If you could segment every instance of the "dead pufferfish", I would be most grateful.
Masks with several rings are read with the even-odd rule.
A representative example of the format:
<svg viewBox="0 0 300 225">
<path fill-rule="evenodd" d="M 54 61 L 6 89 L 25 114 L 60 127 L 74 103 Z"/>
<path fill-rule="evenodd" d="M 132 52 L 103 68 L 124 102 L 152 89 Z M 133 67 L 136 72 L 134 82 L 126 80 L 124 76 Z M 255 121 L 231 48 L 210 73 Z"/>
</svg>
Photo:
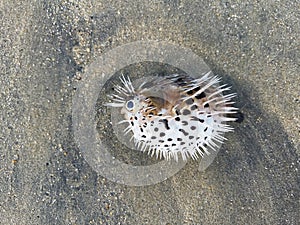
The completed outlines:
<svg viewBox="0 0 300 225">
<path fill-rule="evenodd" d="M 226 138 L 224 136 L 225 133 L 234 129 L 225 123 L 237 120 L 229 115 L 236 113 L 238 109 L 232 106 L 234 102 L 232 100 L 235 94 L 231 94 L 223 95 L 223 92 L 231 89 L 226 85 L 219 85 L 221 79 L 208 73 L 201 78 L 195 79 L 186 75 L 176 74 L 170 75 L 163 77 L 157 77 L 146 78 L 144 82 L 136 88 L 128 77 L 120 76 L 123 86 L 115 85 L 114 88 L 115 93 L 107 96 L 113 101 L 105 104 L 106 106 L 122 108 L 120 112 L 124 115 L 124 119 L 118 123 L 128 123 L 128 127 L 124 131 L 125 134 L 131 132 L 134 143 L 137 149 L 141 151 L 148 151 L 149 154 L 158 158 L 171 159 L 177 160 L 180 155 L 184 161 L 189 158 L 196 159 L 200 156 L 209 155 L 211 150 L 217 150 Z"/>
</svg>

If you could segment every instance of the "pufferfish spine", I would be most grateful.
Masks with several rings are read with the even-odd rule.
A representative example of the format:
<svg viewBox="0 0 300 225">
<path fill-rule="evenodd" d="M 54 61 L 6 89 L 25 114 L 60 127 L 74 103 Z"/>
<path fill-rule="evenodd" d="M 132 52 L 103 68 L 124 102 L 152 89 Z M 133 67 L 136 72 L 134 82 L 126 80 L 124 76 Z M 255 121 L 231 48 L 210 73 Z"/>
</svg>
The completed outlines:
<svg viewBox="0 0 300 225">
<path fill-rule="evenodd" d="M 133 140 L 138 150 L 143 151 L 148 151 L 149 154 L 158 158 L 173 159 L 177 160 L 180 155 L 184 161 L 188 158 L 196 159 L 200 156 L 209 155 L 211 150 L 217 150 L 226 139 L 223 135 L 234 129 L 225 123 L 237 120 L 229 115 L 236 113 L 238 109 L 232 106 L 235 94 L 222 95 L 224 91 L 228 91 L 231 89 L 226 85 L 219 85 L 221 79 L 208 73 L 197 80 L 186 75 L 175 74 L 164 77 L 156 77 L 146 78 L 142 84 L 135 88 L 130 79 L 123 76 L 119 77 L 123 86 L 115 85 L 114 88 L 115 93 L 108 96 L 113 101 L 105 104 L 107 106 L 121 108 L 120 113 L 124 115 L 124 119 L 118 123 L 128 123 L 128 127 L 124 131 L 125 134 L 132 133 L 131 141 Z"/>
</svg>

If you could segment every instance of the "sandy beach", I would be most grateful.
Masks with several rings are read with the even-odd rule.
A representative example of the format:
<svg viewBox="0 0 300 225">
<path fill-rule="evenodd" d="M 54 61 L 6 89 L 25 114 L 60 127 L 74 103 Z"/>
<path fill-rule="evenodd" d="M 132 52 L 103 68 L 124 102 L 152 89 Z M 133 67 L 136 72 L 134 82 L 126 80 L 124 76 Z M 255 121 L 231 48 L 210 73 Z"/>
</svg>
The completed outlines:
<svg viewBox="0 0 300 225">
<path fill-rule="evenodd" d="M 300 172 L 300 82 L 299 41 L 300 31 L 299 2 L 290 0 L 278 2 L 269 0 L 264 2 L 244 1 L 237 3 L 230 1 L 73 1 L 13 1 L 0 3 L 0 66 L 1 70 L 0 83 L 1 88 L 0 103 L 1 128 L 0 167 L 0 224 L 199 224 L 298 224 L 300 220 Z M 156 184 L 135 187 L 111 181 L 101 171 L 116 172 L 118 168 L 95 168 L 86 157 L 87 149 L 82 150 L 74 134 L 74 99 L 83 83 L 89 78 L 88 68 L 100 57 L 125 44 L 149 40 L 166 42 L 187 49 L 203 59 L 210 69 L 237 93 L 236 103 L 245 117 L 242 123 L 232 123 L 235 131 L 226 134 L 227 141 L 223 144 L 213 163 L 203 172 L 198 171 L 199 161 L 189 160 L 186 165 L 175 174 Z M 107 142 L 114 157 L 128 165 L 152 165 L 158 161 L 140 152 L 129 150 L 116 140 L 116 135 L 111 131 L 110 116 L 103 106 L 98 106 L 97 111 L 103 114 L 98 122 L 97 131 Z M 125 71 L 138 79 L 148 73 L 161 72 L 161 67 L 147 62 L 142 65 L 129 66 Z M 90 151 L 91 160 L 101 160 L 104 156 Z M 128 58 L 135 58 L 135 53 L 129 52 Z M 78 117 L 86 118 L 85 111 Z"/>
</svg>

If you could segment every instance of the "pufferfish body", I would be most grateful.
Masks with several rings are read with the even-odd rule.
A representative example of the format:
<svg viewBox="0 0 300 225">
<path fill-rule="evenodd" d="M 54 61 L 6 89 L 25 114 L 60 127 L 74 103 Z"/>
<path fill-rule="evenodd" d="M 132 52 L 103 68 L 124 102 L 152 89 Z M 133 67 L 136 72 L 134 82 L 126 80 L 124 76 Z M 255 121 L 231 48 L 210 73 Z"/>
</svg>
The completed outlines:
<svg viewBox="0 0 300 225">
<path fill-rule="evenodd" d="M 163 77 L 156 77 L 146 78 L 142 84 L 135 88 L 130 79 L 123 76 L 119 77 L 123 86 L 117 85 L 114 86 L 115 93 L 109 96 L 113 101 L 105 104 L 108 106 L 121 108 L 120 113 L 124 114 L 124 120 L 119 123 L 128 123 L 128 127 L 124 131 L 124 133 L 132 133 L 132 138 L 138 150 L 144 151 L 148 151 L 149 154 L 158 158 L 173 159 L 177 161 L 179 156 L 184 160 L 189 158 L 196 159 L 200 156 L 209 155 L 211 150 L 217 150 L 225 139 L 224 134 L 234 129 L 225 123 L 237 120 L 229 115 L 237 112 L 237 108 L 233 107 L 232 99 L 236 94 L 231 94 L 223 95 L 223 92 L 231 89 L 225 85 L 218 85 L 221 79 L 208 73 L 201 78 L 195 79 L 186 75 L 176 74 Z"/>
</svg>

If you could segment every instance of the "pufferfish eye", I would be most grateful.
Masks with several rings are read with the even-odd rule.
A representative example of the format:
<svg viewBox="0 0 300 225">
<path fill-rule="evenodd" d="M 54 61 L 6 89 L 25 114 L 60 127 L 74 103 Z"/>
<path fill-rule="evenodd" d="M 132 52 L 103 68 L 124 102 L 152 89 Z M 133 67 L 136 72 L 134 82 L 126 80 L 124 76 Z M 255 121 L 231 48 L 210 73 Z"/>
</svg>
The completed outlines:
<svg viewBox="0 0 300 225">
<path fill-rule="evenodd" d="M 133 100 L 129 100 L 128 102 L 127 100 L 126 106 L 127 110 L 132 110 L 134 107 L 134 101 Z"/>
</svg>

